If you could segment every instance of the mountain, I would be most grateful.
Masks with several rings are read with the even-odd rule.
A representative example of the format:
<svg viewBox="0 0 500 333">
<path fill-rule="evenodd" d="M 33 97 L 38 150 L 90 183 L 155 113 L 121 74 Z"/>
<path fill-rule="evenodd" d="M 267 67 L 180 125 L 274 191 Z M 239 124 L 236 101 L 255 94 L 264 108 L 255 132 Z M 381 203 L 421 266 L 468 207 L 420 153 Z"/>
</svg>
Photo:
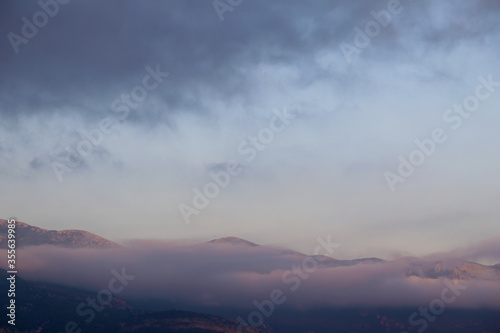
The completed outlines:
<svg viewBox="0 0 500 333">
<path fill-rule="evenodd" d="M 488 266 L 455 258 L 430 261 L 417 258 L 407 258 L 406 260 L 409 266 L 407 272 L 407 276 L 415 276 L 433 279 L 444 278 L 460 280 L 482 279 L 485 280 L 500 280 L 500 265 Z"/>
<path fill-rule="evenodd" d="M 220 238 L 212 240 L 206 243 L 213 244 L 229 244 L 231 245 L 242 246 L 256 247 L 260 245 L 258 245 L 249 241 L 236 237 L 223 237 L 225 238 Z"/>
<path fill-rule="evenodd" d="M 423 278 L 435 279 L 444 278 L 459 280 L 481 279 L 486 280 L 500 280 L 500 264 L 492 266 L 488 266 L 458 259 L 445 259 L 432 261 L 413 257 L 401 258 L 406 266 L 406 276 L 417 276 Z M 374 257 L 346 260 L 341 260 L 322 255 L 314 255 L 310 257 L 317 259 L 319 266 L 336 267 L 341 267 L 352 266 L 362 264 L 370 264 L 375 265 L 385 263 L 389 261 Z M 310 256 L 300 252 L 287 249 L 276 249 L 276 253 L 281 255 L 288 260 L 275 267 L 267 267 L 267 272 L 277 268 L 281 268 L 289 266 L 293 263 L 299 263 L 305 258 Z M 237 237 L 227 237 L 212 240 L 207 243 L 212 244 L 229 244 L 235 246 L 239 246 L 243 248 L 258 247 L 259 245 Z M 256 271 L 263 272 L 263 271 L 256 269 Z"/>
<path fill-rule="evenodd" d="M 141 310 L 132 308 L 128 303 L 114 296 L 107 304 L 99 303 L 95 306 L 103 306 L 104 309 L 93 311 L 95 316 L 88 324 L 85 320 L 91 318 L 87 315 L 79 316 L 76 311 L 80 304 L 87 302 L 88 298 L 96 299 L 97 291 L 88 291 L 51 284 L 27 281 L 16 275 L 16 325 L 14 329 L 4 321 L 0 324 L 0 332 L 62 332 L 69 321 L 74 321 L 83 332 L 122 332 L 145 333 L 166 332 L 189 333 L 193 332 L 216 333 L 224 332 L 233 333 L 238 332 L 239 322 L 212 315 L 186 311 L 174 310 L 158 312 Z M 9 274 L 4 270 L 0 268 L 0 290 L 9 290 L 9 282 L 6 278 Z M 0 304 L 4 310 L 7 306 L 7 298 L 2 296 Z M 254 333 L 264 333 L 268 330 L 254 329 Z M 92 309 L 88 306 L 81 309 L 87 313 Z"/>
<path fill-rule="evenodd" d="M 443 278 L 463 280 L 475 279 L 500 280 L 500 264 L 488 266 L 458 259 L 437 260 L 433 261 L 412 257 L 402 258 L 406 266 L 406 275 L 434 279 Z M 69 248 L 112 248 L 121 246 L 104 238 L 83 230 L 64 230 L 60 231 L 43 229 L 20 222 L 16 222 L 16 247 L 22 247 L 46 244 Z M 363 258 L 351 260 L 341 260 L 322 255 L 313 256 L 321 266 L 333 267 L 350 266 L 362 264 L 381 264 L 388 261 L 377 258 Z M 274 248 L 275 254 L 284 257 L 283 262 L 276 267 L 256 268 L 256 271 L 271 271 L 278 268 L 290 267 L 290 263 L 298 263 L 305 259 L 308 255 L 288 249 Z M 261 247 L 259 245 L 238 237 L 225 237 L 209 241 L 207 244 L 236 246 L 247 249 Z M 7 248 L 6 236 L 8 232 L 7 220 L 0 219 L 0 248 Z"/>
<path fill-rule="evenodd" d="M 310 256 L 300 252 L 288 249 L 282 249 L 276 248 L 276 253 L 289 256 L 291 260 L 301 261 L 307 257 L 311 257 L 316 259 L 320 265 L 331 267 L 344 266 L 350 266 L 360 264 L 372 264 L 386 262 L 385 260 L 377 258 L 363 258 L 351 260 L 341 260 L 337 259 L 324 255 L 314 255 Z M 241 238 L 235 237 L 226 237 L 209 241 L 208 244 L 227 244 L 235 246 L 248 247 L 259 247 L 260 245 L 251 242 Z"/>
<path fill-rule="evenodd" d="M 113 248 L 121 246 L 104 238 L 83 230 L 64 230 L 60 231 L 44 229 L 29 225 L 25 223 L 17 221 L 15 231 L 17 248 L 31 246 L 42 245 L 46 244 L 69 248 Z M 7 248 L 7 241 L 8 225 L 7 220 L 0 219 L 0 248 Z"/>
</svg>

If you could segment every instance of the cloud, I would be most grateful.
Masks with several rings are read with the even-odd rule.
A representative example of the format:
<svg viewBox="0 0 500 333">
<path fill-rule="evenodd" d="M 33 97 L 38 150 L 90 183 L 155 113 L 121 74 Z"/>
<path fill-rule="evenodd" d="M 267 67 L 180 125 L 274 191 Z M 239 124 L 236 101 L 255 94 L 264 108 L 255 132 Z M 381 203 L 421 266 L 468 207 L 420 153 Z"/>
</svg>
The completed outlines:
<svg viewBox="0 0 500 333">
<path fill-rule="evenodd" d="M 115 97 L 137 83 L 145 66 L 159 64 L 172 73 L 171 82 L 159 90 L 155 101 L 145 105 L 133 119 L 139 122 L 149 121 L 153 123 L 177 112 L 191 112 L 214 113 L 205 99 L 233 100 L 239 96 L 250 106 L 255 105 L 255 94 L 261 91 L 259 82 L 249 80 L 249 70 L 265 63 L 270 71 L 290 65 L 297 70 L 297 83 L 307 86 L 313 83 L 321 73 L 320 68 L 313 67 L 315 53 L 326 48 L 337 51 L 340 41 L 350 41 L 354 35 L 353 26 L 362 26 L 371 19 L 370 10 L 386 9 L 386 1 L 371 2 L 369 8 L 360 2 L 322 1 L 291 6 L 284 1 L 271 4 L 263 1 L 249 2 L 238 7 L 226 21 L 220 22 L 212 5 L 202 1 L 194 1 L 187 4 L 180 1 L 158 2 L 109 2 L 89 1 L 84 4 L 73 2 L 61 7 L 59 12 L 27 45 L 22 45 L 19 54 L 15 55 L 6 37 L 0 45 L 0 54 L 11 60 L 0 65 L 3 103 L 0 112 L 3 116 L 14 117 L 21 115 L 60 112 L 76 112 L 82 115 L 99 117 Z M 405 19 L 396 19 L 375 41 L 380 47 L 372 47 L 368 56 L 376 59 L 379 52 L 397 60 L 407 45 L 408 37 L 413 37 L 412 42 L 432 48 L 476 40 L 480 36 L 483 43 L 499 30 L 494 13 L 500 10 L 497 4 L 485 1 L 457 6 L 450 1 L 438 4 L 422 3 L 403 3 Z M 20 34 L 23 16 L 29 17 L 40 9 L 36 3 L 29 4 L 2 4 L 4 16 L 9 17 L 0 26 L 2 36 L 12 31 Z M 423 27 L 419 24 L 422 16 L 431 21 Z M 445 11 L 451 11 L 452 18 L 445 19 Z M 418 26 L 414 34 L 408 31 Z M 384 46 L 391 46 L 390 54 Z M 482 24 L 474 24 L 480 18 Z"/>
<path fill-rule="evenodd" d="M 500 237 L 496 236 L 497 237 L 492 237 L 485 240 L 473 243 L 467 246 L 461 247 L 452 251 L 447 252 L 443 253 L 438 253 L 430 255 L 430 257 L 449 256 L 457 257 L 458 258 L 462 258 L 473 261 L 484 260 L 495 264 L 500 263 Z"/>
<path fill-rule="evenodd" d="M 252 301 L 268 299 L 272 290 L 281 289 L 287 300 L 282 307 L 305 310 L 320 307 L 386 306 L 397 307 L 427 305 L 432 299 L 441 297 L 441 292 L 447 286 L 444 279 L 427 279 L 405 275 L 410 263 L 405 259 L 378 264 L 361 264 L 345 267 L 331 267 L 316 265 L 293 252 L 271 247 L 241 247 L 217 244 L 199 244 L 134 241 L 129 248 L 106 250 L 77 249 L 73 250 L 44 246 L 23 248 L 18 264 L 21 277 L 30 280 L 43 281 L 96 290 L 104 287 L 109 280 L 111 270 L 124 268 L 127 274 L 137 276 L 121 296 L 126 299 L 157 300 L 159 304 L 212 311 L 222 308 L 244 309 L 252 306 Z M 458 284 L 467 286 L 461 295 L 448 306 L 463 308 L 485 307 L 499 309 L 500 305 L 498 298 L 493 296 L 499 291 L 498 281 L 478 280 L 460 280 Z"/>
</svg>

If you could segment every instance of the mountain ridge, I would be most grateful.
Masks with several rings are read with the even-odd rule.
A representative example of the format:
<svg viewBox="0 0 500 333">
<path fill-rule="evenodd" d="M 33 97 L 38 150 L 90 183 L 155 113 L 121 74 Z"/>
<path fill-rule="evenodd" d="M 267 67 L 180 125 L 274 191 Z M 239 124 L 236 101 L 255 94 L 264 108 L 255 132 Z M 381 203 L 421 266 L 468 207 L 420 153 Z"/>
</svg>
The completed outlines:
<svg viewBox="0 0 500 333">
<path fill-rule="evenodd" d="M 20 221 L 16 221 L 15 235 L 16 237 L 16 247 L 20 248 L 21 247 L 43 245 L 52 245 L 69 248 L 114 248 L 121 247 L 120 245 L 107 239 L 84 230 L 73 229 L 56 231 L 37 227 Z M 7 248 L 8 221 L 4 219 L 0 219 L 0 248 Z"/>
<path fill-rule="evenodd" d="M 500 264 L 489 266 L 456 258 L 450 258 L 438 260 L 431 260 L 414 257 L 407 257 L 398 259 L 403 262 L 406 276 L 435 279 L 443 278 L 463 280 L 477 279 L 494 280 L 500 280 Z M 103 249 L 118 248 L 122 246 L 107 239 L 83 230 L 74 229 L 57 231 L 40 228 L 21 222 L 16 222 L 16 247 L 43 245 L 47 244 L 65 248 L 96 248 Z M 360 265 L 374 265 L 383 264 L 390 261 L 374 257 L 362 258 L 347 260 L 342 260 L 323 255 L 309 255 L 289 249 L 274 248 L 275 252 L 294 261 L 300 261 L 307 257 L 315 258 L 320 265 L 333 268 Z M 226 245 L 249 249 L 257 249 L 266 247 L 235 236 L 230 236 L 211 240 L 203 244 L 216 245 Z M 6 219 L 0 219 L 0 248 L 7 248 L 6 236 L 8 231 Z"/>
</svg>

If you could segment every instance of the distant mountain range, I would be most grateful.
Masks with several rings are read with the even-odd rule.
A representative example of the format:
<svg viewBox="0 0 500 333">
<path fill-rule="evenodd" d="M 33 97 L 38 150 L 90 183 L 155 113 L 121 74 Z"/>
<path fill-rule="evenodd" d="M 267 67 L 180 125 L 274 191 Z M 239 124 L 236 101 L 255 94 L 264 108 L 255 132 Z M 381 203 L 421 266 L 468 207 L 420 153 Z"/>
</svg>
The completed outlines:
<svg viewBox="0 0 500 333">
<path fill-rule="evenodd" d="M 96 292 L 36 281 L 27 281 L 18 276 L 16 280 L 17 324 L 15 328 L 2 322 L 0 326 L 0 333 L 29 332 L 63 332 L 68 321 L 76 321 L 83 332 L 121 332 L 144 333 L 169 332 L 188 333 L 247 332 L 238 328 L 241 324 L 234 320 L 200 312 L 211 312 L 211 310 L 201 310 L 197 312 L 183 311 L 176 309 L 165 311 L 142 310 L 140 306 L 133 306 L 121 299 L 114 297 L 105 307 L 105 311 L 88 324 L 74 312 L 79 305 L 90 297 L 95 298 Z M 282 327 L 272 329 L 265 325 L 252 329 L 252 333 L 306 332 L 330 332 L 333 326 L 336 332 L 400 332 L 408 317 L 414 309 L 384 308 L 348 308 L 350 309 L 324 310 L 319 309 L 313 313 L 297 313 L 277 312 L 274 319 L 282 323 Z M 397 259 L 401 266 L 401 276 L 413 276 L 430 279 L 446 278 L 460 280 L 480 279 L 485 280 L 500 280 L 500 264 L 489 266 L 458 259 L 433 260 L 411 257 Z M 109 249 L 122 247 L 111 241 L 83 230 L 67 230 L 59 231 L 43 229 L 17 221 L 16 230 L 16 244 L 18 248 L 43 245 L 76 249 L 80 248 Z M 209 241 L 199 246 L 230 247 L 238 249 L 237 253 L 257 252 L 264 256 L 274 255 L 273 260 L 258 261 L 249 270 L 267 273 L 275 269 L 286 269 L 310 256 L 296 251 L 259 245 L 237 237 L 226 237 Z M 436 332 L 447 332 L 449 327 L 454 328 L 449 332 L 476 332 L 477 324 L 489 328 L 483 332 L 499 332 L 498 311 L 492 310 L 461 310 L 447 309 L 447 313 L 434 327 Z M 318 265 L 329 268 L 362 265 L 387 265 L 391 262 L 378 258 L 365 258 L 350 260 L 341 260 L 322 255 L 312 256 L 317 259 Z M 0 220 L 0 248 L 6 249 L 7 220 Z M 7 272 L 0 268 L 0 290 L 8 290 Z M 326 327 L 317 331 L 309 330 L 308 327 L 316 324 L 320 320 L 324 320 Z M 7 303 L 3 296 L 0 306 L 5 309 Z"/>
<path fill-rule="evenodd" d="M 432 279 L 443 278 L 462 280 L 478 279 L 495 280 L 500 280 L 500 263 L 492 266 L 457 259 L 435 260 L 429 260 L 413 257 L 400 258 L 406 268 L 406 275 Z M 103 249 L 120 247 L 120 245 L 104 238 L 83 230 L 65 230 L 59 231 L 40 228 L 21 222 L 16 222 L 16 244 L 17 248 L 45 244 L 68 248 L 98 248 Z M 364 258 L 349 260 L 340 260 L 326 256 L 316 256 L 320 265 L 330 267 L 351 266 L 361 264 L 382 264 L 388 261 L 378 258 Z M 216 245 L 227 245 L 250 249 L 262 246 L 238 237 L 225 237 L 212 240 L 206 243 Z M 0 219 L 0 248 L 7 248 L 6 236 L 8 231 L 7 220 Z M 289 255 L 297 260 L 302 260 L 309 255 L 287 249 L 277 249 L 280 253 Z"/>
</svg>

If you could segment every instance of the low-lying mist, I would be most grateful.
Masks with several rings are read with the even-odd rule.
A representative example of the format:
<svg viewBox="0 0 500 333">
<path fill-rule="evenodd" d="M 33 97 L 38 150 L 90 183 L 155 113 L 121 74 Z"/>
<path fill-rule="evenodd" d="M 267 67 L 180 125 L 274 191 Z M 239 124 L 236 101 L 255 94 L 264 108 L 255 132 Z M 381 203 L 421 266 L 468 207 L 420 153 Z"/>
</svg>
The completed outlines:
<svg viewBox="0 0 500 333">
<path fill-rule="evenodd" d="M 128 243 L 127 247 L 103 250 L 91 249 L 65 249 L 52 246 L 37 246 L 18 249 L 18 275 L 27 280 L 47 282 L 91 290 L 107 289 L 113 269 L 135 277 L 117 297 L 128 299 L 154 300 L 186 309 L 213 308 L 223 308 L 248 309 L 254 306 L 252 302 L 270 299 L 273 290 L 280 289 L 280 307 L 304 310 L 320 307 L 384 306 L 396 307 L 428 305 L 431 300 L 442 297 L 444 288 L 449 288 L 448 279 L 430 279 L 407 275 L 410 259 L 402 258 L 388 262 L 364 264 L 342 267 L 325 267 L 318 257 L 306 257 L 292 251 L 263 246 L 254 247 L 236 246 L 225 244 L 190 244 L 155 241 L 134 241 Z M 451 281 L 466 288 L 446 292 L 447 298 L 457 295 L 447 306 L 461 308 L 500 308 L 500 285 L 498 280 L 471 279 L 467 280 Z M 463 257 L 470 257 L 468 253 L 462 252 Z"/>
</svg>

